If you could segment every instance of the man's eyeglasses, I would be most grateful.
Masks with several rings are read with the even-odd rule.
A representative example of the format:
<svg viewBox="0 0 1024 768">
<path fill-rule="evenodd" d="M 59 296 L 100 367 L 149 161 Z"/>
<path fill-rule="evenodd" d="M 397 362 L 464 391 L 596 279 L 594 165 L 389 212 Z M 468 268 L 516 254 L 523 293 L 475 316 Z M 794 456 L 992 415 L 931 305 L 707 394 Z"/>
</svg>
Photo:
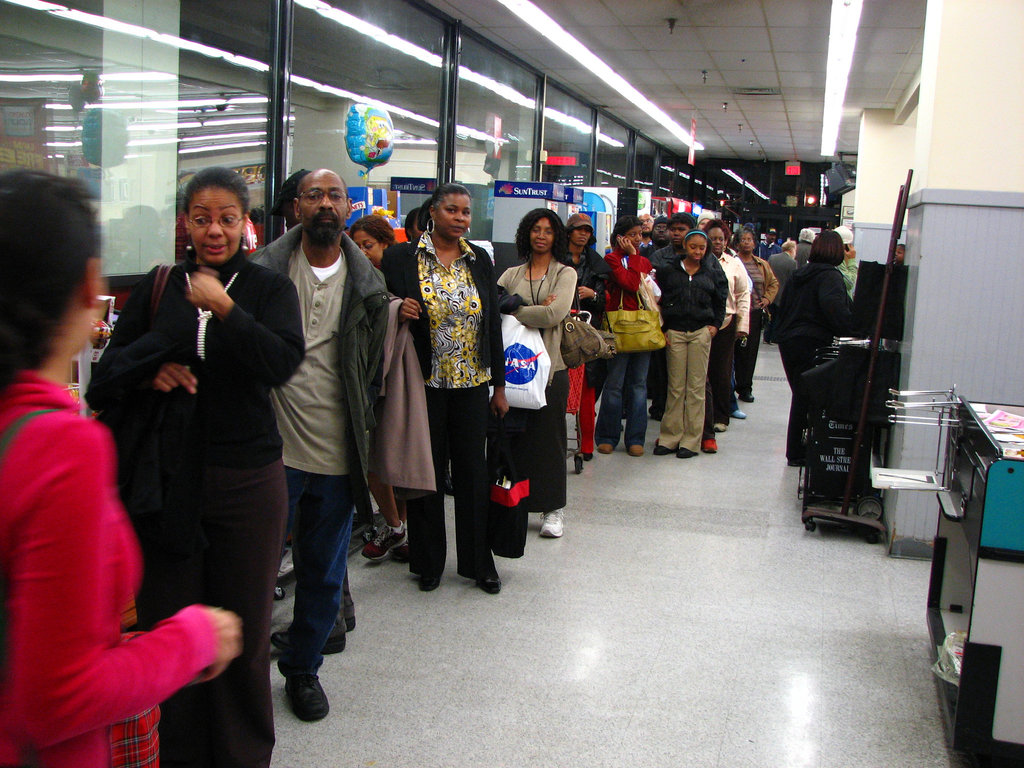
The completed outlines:
<svg viewBox="0 0 1024 768">
<path fill-rule="evenodd" d="M 299 197 L 304 199 L 312 203 L 318 203 L 322 201 L 325 195 L 328 197 L 332 204 L 338 204 L 348 200 L 347 195 L 339 190 L 332 189 L 326 192 L 318 188 L 314 188 L 299 194 Z"/>
<path fill-rule="evenodd" d="M 222 229 L 231 229 L 239 225 L 242 221 L 242 217 L 231 215 L 224 215 L 217 220 Z M 213 219 L 209 216 L 199 215 L 188 219 L 189 223 L 196 229 L 203 229 L 207 228 L 213 223 Z"/>
</svg>

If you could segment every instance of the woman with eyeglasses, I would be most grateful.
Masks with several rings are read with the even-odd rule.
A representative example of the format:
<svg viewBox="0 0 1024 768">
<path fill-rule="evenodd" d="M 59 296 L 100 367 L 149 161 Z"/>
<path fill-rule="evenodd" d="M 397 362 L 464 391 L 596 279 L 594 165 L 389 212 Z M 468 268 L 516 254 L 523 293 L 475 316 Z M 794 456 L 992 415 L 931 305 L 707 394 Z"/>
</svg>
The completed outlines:
<svg viewBox="0 0 1024 768">
<path fill-rule="evenodd" d="M 287 494 L 281 444 L 270 400 L 270 389 L 287 381 L 303 359 L 304 343 L 297 295 L 291 280 L 250 262 L 241 242 L 250 201 L 244 179 L 229 169 L 214 167 L 201 170 L 188 181 L 181 199 L 191 242 L 184 262 L 171 268 L 161 296 L 157 269 L 147 275 L 132 292 L 113 330 L 111 341 L 96 368 L 86 399 L 95 410 L 123 408 L 127 422 L 161 417 L 161 440 L 172 440 L 177 450 L 164 453 L 151 479 L 163 492 L 157 509 L 140 514 L 128 504 L 145 553 L 144 578 L 137 600 L 140 625 L 145 629 L 194 602 L 229 608 L 242 618 L 245 636 L 243 654 L 216 680 L 183 690 L 164 705 L 160 727 L 162 764 L 269 766 L 274 740 L 269 648 L 272 601 L 287 514 Z M 146 391 L 147 412 L 134 408 Z M 122 455 L 121 462 L 131 462 L 139 457 Z"/>
<path fill-rule="evenodd" d="M 506 413 L 504 351 L 493 266 L 487 253 L 466 240 L 472 216 L 470 192 L 460 184 L 444 184 L 437 187 L 430 201 L 428 227 L 418 241 L 391 247 L 384 255 L 382 267 L 389 290 L 404 301 L 398 317 L 412 324 L 411 333 L 423 374 L 437 493 L 407 501 L 410 571 L 418 576 L 421 591 L 432 591 L 439 586 L 446 559 L 444 484 L 445 468 L 450 458 L 454 500 L 457 572 L 489 594 L 499 593 L 501 585 L 487 538 L 489 488 L 485 452 L 488 411 L 502 417 Z"/>
</svg>

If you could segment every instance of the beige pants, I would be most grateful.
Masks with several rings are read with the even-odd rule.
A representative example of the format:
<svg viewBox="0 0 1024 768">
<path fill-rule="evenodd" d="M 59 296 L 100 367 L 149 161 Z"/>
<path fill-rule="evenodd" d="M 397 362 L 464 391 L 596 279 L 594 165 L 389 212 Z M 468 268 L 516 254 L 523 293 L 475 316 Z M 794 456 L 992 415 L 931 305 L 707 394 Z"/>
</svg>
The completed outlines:
<svg viewBox="0 0 1024 768">
<path fill-rule="evenodd" d="M 710 348 L 712 340 L 710 330 L 706 326 L 692 332 L 666 331 L 668 382 L 665 413 L 661 422 L 659 445 L 674 450 L 683 447 L 695 452 L 699 450 L 703 430 L 705 399 L 705 388 Z"/>
</svg>

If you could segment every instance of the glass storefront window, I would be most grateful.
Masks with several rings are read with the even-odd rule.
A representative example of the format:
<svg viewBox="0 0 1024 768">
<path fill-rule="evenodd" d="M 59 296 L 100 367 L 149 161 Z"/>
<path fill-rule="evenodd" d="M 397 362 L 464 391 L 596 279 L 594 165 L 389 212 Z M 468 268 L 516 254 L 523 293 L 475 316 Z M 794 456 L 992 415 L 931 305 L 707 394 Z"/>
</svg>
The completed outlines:
<svg viewBox="0 0 1024 768">
<path fill-rule="evenodd" d="M 548 86 L 544 114 L 544 148 L 547 153 L 547 160 L 542 166 L 542 181 L 555 182 L 576 186 L 589 185 L 591 173 L 591 143 L 593 127 L 593 110 L 589 107 L 554 87 Z"/>
<path fill-rule="evenodd" d="M 648 140 L 638 135 L 636 141 L 634 174 L 634 185 L 643 190 L 653 190 L 654 184 L 657 153 L 655 145 Z"/>
<path fill-rule="evenodd" d="M 625 126 L 599 115 L 598 128 L 597 161 L 596 165 L 595 184 L 617 187 L 626 187 L 627 154 L 629 133 Z"/>
<path fill-rule="evenodd" d="M 266 138 L 267 3 L 255 1 L 246 8 L 252 23 L 244 30 L 222 9 L 190 0 L 88 0 L 84 2 L 30 6 L 0 2 L 5 23 L 2 44 L 4 62 L 0 85 L 0 169 L 31 167 L 81 179 L 95 192 L 103 239 L 104 271 L 109 275 L 134 275 L 179 256 L 185 242 L 176 236 L 176 198 L 181 183 L 198 168 L 217 163 L 240 169 L 250 181 L 254 206 L 261 203 Z"/>
<path fill-rule="evenodd" d="M 313 169 L 325 167 L 336 171 L 349 187 L 354 206 L 353 217 L 381 211 L 399 228 L 406 213 L 426 199 L 426 194 L 390 191 L 392 177 L 436 180 L 440 93 L 442 77 L 444 27 L 439 20 L 411 6 L 403 5 L 400 13 L 386 4 L 364 0 L 338 0 L 330 4 L 319 0 L 295 0 L 291 105 L 288 174 L 300 168 Z M 386 112 L 393 124 L 393 151 L 386 164 L 367 167 L 352 160 L 345 140 L 358 138 L 355 153 L 360 160 L 372 161 L 374 133 L 386 118 L 380 112 Z"/>
<path fill-rule="evenodd" d="M 496 54 L 493 49 L 468 36 L 463 37 L 457 113 L 455 179 L 470 188 L 474 208 L 471 235 L 474 240 L 491 240 L 493 220 L 493 189 L 495 179 L 521 181 L 532 180 L 537 78 L 533 73 Z"/>
<path fill-rule="evenodd" d="M 654 192 L 655 196 L 676 196 L 673 188 L 676 175 L 676 170 L 678 159 L 672 154 L 663 150 L 661 154 L 660 169 L 658 187 Z"/>
</svg>

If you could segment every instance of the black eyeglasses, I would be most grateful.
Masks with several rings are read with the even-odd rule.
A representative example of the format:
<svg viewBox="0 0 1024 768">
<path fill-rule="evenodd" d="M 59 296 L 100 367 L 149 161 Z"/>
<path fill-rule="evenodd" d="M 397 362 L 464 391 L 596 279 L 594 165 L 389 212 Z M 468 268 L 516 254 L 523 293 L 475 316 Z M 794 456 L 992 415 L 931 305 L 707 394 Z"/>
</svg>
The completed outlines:
<svg viewBox="0 0 1024 768">
<path fill-rule="evenodd" d="M 348 200 L 347 195 L 339 190 L 333 189 L 326 192 L 318 188 L 314 188 L 299 194 L 299 197 L 313 203 L 318 203 L 323 200 L 325 193 L 332 204 L 338 204 Z"/>
</svg>

